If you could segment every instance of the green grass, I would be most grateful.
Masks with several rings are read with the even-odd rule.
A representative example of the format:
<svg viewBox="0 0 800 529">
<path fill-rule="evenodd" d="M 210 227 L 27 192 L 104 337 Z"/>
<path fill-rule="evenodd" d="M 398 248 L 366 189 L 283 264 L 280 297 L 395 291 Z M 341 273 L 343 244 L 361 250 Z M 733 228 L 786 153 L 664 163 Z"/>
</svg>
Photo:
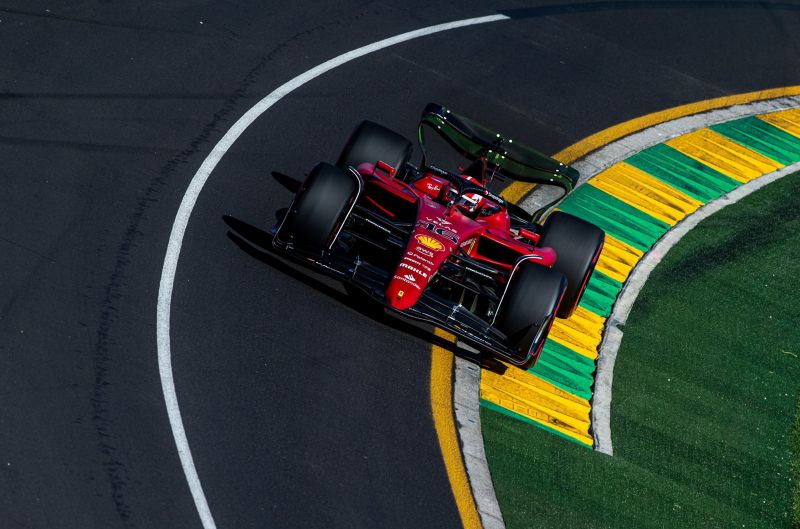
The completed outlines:
<svg viewBox="0 0 800 529">
<path fill-rule="evenodd" d="M 627 324 L 614 375 L 612 426 L 614 458 L 595 453 L 487 409 L 481 410 L 487 456 L 508 529 L 535 527 L 558 528 L 796 528 L 799 504 L 795 470 L 800 469 L 800 434 L 794 435 L 800 381 L 800 178 L 796 174 L 784 179 L 719 212 L 693 230 L 664 259 L 641 292 Z"/>
<path fill-rule="evenodd" d="M 797 408 L 797 414 L 795 419 L 794 428 L 792 435 L 792 463 L 794 483 L 793 500 L 792 510 L 793 512 L 793 529 L 800 529 L 800 399 Z"/>
</svg>

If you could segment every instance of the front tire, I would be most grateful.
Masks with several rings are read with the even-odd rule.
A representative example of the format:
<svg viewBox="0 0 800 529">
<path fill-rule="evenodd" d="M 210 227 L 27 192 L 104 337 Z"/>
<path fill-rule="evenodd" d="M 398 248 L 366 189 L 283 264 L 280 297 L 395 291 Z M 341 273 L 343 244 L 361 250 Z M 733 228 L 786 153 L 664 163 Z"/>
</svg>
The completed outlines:
<svg viewBox="0 0 800 529">
<path fill-rule="evenodd" d="M 276 235 L 282 243 L 291 243 L 293 247 L 314 253 L 321 253 L 329 249 L 339 229 L 358 194 L 358 183 L 355 176 L 348 174 L 336 167 L 326 163 L 319 163 L 312 170 L 299 190 Z"/>
<path fill-rule="evenodd" d="M 537 360 L 559 307 L 567 286 L 567 280 L 561 272 L 527 261 L 523 261 L 517 265 L 512 274 L 495 316 L 493 325 L 508 337 L 511 347 L 510 354 L 516 364 L 527 368 L 533 365 Z"/>
<path fill-rule="evenodd" d="M 380 161 L 387 163 L 395 170 L 395 174 L 399 174 L 410 157 L 412 150 L 412 143 L 399 134 L 379 124 L 365 120 L 358 125 L 349 138 L 336 164 L 341 169 L 346 170 L 349 165 L 356 168 L 362 163 L 376 164 Z"/>
<path fill-rule="evenodd" d="M 595 267 L 605 240 L 605 233 L 597 226 L 569 214 L 556 211 L 549 216 L 543 226 L 539 246 L 549 247 L 555 250 L 557 257 L 554 269 L 560 271 L 567 279 L 567 288 L 557 316 L 565 319 L 573 314 L 581 299 L 589 279 Z"/>
</svg>

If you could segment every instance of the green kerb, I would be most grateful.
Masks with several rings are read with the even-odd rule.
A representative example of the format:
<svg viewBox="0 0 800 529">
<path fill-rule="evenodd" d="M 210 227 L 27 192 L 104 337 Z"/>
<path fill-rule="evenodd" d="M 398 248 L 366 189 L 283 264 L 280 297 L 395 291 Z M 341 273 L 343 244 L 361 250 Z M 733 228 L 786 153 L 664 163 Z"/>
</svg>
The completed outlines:
<svg viewBox="0 0 800 529">
<path fill-rule="evenodd" d="M 788 165 L 800 161 L 800 139 L 755 117 L 749 117 L 708 127 L 714 131 L 723 135 L 747 148 L 763 155 L 784 165 Z"/>
<path fill-rule="evenodd" d="M 791 455 L 792 459 L 791 464 L 794 480 L 794 484 L 792 494 L 792 529 L 800 529 L 800 401 L 799 399 L 791 440 Z"/>
<path fill-rule="evenodd" d="M 695 160 L 664 144 L 660 144 L 642 151 L 628 158 L 625 162 L 647 173 L 669 185 L 704 203 L 709 202 L 738 187 L 739 183 L 733 179 Z"/>
<path fill-rule="evenodd" d="M 666 232 L 669 226 L 665 223 L 655 218 L 609 194 L 589 184 L 584 184 L 578 188 L 557 207 L 561 210 L 593 223 L 614 237 L 642 251 L 648 250 L 652 244 Z"/>
<path fill-rule="evenodd" d="M 622 283 L 608 276 L 595 269 L 590 279 L 579 305 L 599 315 L 607 318 L 610 314 L 617 296 L 622 288 Z"/>
<path fill-rule="evenodd" d="M 592 397 L 592 386 L 594 382 L 593 376 L 595 369 L 594 361 L 552 340 L 547 340 L 537 363 L 529 372 L 542 379 L 562 389 L 587 400 Z"/>
</svg>

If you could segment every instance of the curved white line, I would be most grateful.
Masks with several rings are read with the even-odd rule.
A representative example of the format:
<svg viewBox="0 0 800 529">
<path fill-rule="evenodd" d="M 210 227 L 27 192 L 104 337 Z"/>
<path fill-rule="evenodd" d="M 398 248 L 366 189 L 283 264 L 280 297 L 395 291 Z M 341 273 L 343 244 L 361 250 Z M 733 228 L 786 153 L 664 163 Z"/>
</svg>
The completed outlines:
<svg viewBox="0 0 800 529">
<path fill-rule="evenodd" d="M 170 309 L 175 276 L 183 239 L 193 208 L 209 176 L 224 155 L 247 128 L 261 115 L 281 99 L 306 83 L 323 74 L 354 59 L 394 45 L 431 34 L 467 26 L 505 20 L 510 17 L 498 14 L 489 16 L 460 20 L 428 27 L 394 36 L 353 50 L 329 60 L 299 75 L 276 89 L 251 108 L 231 127 L 214 147 L 193 177 L 179 207 L 170 235 L 160 281 L 157 308 L 157 344 L 160 378 L 170 424 L 183 470 L 204 529 L 217 529 L 203 490 L 193 460 L 180 413 L 172 372 L 170 341 Z"/>
</svg>

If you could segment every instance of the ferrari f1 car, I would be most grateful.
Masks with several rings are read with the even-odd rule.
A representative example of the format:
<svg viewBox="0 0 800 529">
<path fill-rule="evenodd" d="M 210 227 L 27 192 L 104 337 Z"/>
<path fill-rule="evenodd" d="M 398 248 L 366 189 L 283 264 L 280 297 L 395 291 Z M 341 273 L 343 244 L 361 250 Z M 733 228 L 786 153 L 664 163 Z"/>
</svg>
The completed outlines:
<svg viewBox="0 0 800 529">
<path fill-rule="evenodd" d="M 335 165 L 320 162 L 310 172 L 281 221 L 272 229 L 274 249 L 341 281 L 347 289 L 408 317 L 424 320 L 450 332 L 478 350 L 491 353 L 515 365 L 529 367 L 537 360 L 555 317 L 568 318 L 579 303 L 604 243 L 604 232 L 592 224 L 562 212 L 551 213 L 542 224 L 538 219 L 578 183 L 578 171 L 437 104 L 428 104 L 420 120 L 418 136 L 422 157 L 419 167 L 409 162 L 413 146 L 406 138 L 374 122 L 362 121 L 351 135 Z M 532 215 L 489 190 L 489 183 L 498 178 L 562 187 L 564 194 Z M 425 130 L 432 130 L 467 159 L 466 167 L 454 172 L 429 163 L 426 149 Z"/>
</svg>

